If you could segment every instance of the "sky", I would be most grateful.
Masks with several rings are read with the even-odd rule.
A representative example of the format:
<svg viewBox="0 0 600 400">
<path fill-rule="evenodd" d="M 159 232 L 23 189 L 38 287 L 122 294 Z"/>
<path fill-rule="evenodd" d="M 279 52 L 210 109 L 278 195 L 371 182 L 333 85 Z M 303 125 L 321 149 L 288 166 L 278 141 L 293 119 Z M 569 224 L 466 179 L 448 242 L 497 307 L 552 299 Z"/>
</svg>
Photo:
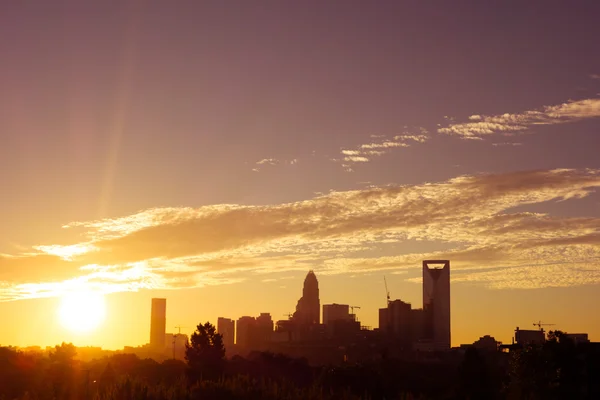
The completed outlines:
<svg viewBox="0 0 600 400">
<path fill-rule="evenodd" d="M 319 279 L 321 302 L 351 304 L 364 325 L 377 328 L 378 308 L 385 306 L 384 275 L 392 297 L 422 307 L 421 262 L 425 259 L 450 259 L 452 344 L 470 343 L 487 333 L 508 343 L 516 326 L 529 330 L 540 320 L 568 332 L 589 332 L 591 340 L 600 341 L 600 314 L 595 312 L 600 296 L 600 101 L 599 2 L 525 2 L 301 1 L 26 1 L 0 3 L 0 321 L 0 344 L 46 346 L 64 341 L 113 349 L 149 342 L 150 298 L 167 297 L 167 330 L 190 333 L 199 322 L 270 312 L 276 321 L 295 309 L 306 273 L 312 268 Z M 62 297 L 75 290 L 106 294 L 107 317 L 99 328 L 84 334 L 64 329 L 56 315 Z"/>
</svg>

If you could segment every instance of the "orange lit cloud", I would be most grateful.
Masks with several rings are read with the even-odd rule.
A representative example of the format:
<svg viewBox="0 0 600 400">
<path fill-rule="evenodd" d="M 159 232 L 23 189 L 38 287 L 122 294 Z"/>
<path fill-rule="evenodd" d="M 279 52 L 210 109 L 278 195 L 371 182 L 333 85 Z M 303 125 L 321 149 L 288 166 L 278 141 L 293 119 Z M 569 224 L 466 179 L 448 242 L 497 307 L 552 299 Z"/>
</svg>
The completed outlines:
<svg viewBox="0 0 600 400">
<path fill-rule="evenodd" d="M 371 161 L 371 157 L 376 156 L 381 156 L 389 152 L 395 148 L 403 148 L 410 147 L 410 143 L 423 143 L 429 139 L 428 133 L 427 129 L 420 127 L 417 133 L 404 132 L 403 134 L 394 136 L 392 140 L 385 139 L 385 135 L 370 135 L 370 139 L 380 139 L 377 141 L 372 141 L 360 145 L 354 149 L 342 149 L 340 153 L 344 156 L 341 160 L 335 159 L 332 161 L 341 161 L 344 169 L 349 172 L 353 172 L 352 165 L 356 163 L 363 163 Z"/>
<path fill-rule="evenodd" d="M 496 288 L 542 286 L 553 283 L 538 276 L 549 268 L 547 260 L 552 260 L 554 268 L 578 273 L 579 277 L 555 282 L 555 286 L 599 282 L 596 269 L 600 267 L 600 218 L 561 218 L 539 213 L 509 211 L 515 207 L 551 201 L 583 198 L 600 186 L 600 171 L 561 169 L 457 177 L 443 182 L 415 185 L 372 187 L 366 189 L 331 193 L 303 201 L 266 206 L 219 205 L 196 208 L 158 208 L 123 217 L 70 224 L 87 230 L 87 239 L 84 243 L 67 246 L 37 246 L 38 255 L 27 256 L 27 264 L 37 260 L 41 272 L 46 259 L 58 263 L 80 284 L 96 285 L 106 291 L 138 290 L 148 288 L 176 289 L 238 282 L 250 273 L 265 274 L 314 268 L 326 274 L 357 273 L 386 269 L 397 271 L 415 268 L 423 258 L 448 258 L 453 260 L 453 279 Z M 70 281 L 58 275 L 50 277 L 55 267 L 45 270 L 46 274 L 31 274 L 27 285 L 14 283 L 22 258 L 5 255 L 0 261 L 5 265 L 1 297 L 5 299 L 38 296 L 58 290 Z M 391 246 L 410 240 L 446 244 L 449 251 L 383 255 L 372 251 L 383 244 Z M 524 271 L 508 279 L 501 277 L 508 270 Z M 579 268 L 584 264 L 590 268 L 589 274 Z M 499 278 L 492 283 L 491 276 Z"/>
<path fill-rule="evenodd" d="M 470 122 L 458 123 L 453 123 L 445 127 L 437 129 L 439 133 L 457 135 L 465 139 L 475 139 L 494 134 L 510 132 L 515 133 L 526 131 L 537 125 L 544 125 L 559 124 L 579 121 L 584 119 L 600 117 L 600 99 L 596 98 L 571 101 L 562 104 L 550 106 L 545 106 L 538 110 L 533 110 L 515 114 L 506 113 L 501 115 L 490 116 L 480 115 L 473 115 L 469 117 Z"/>
<path fill-rule="evenodd" d="M 273 166 L 281 164 L 292 165 L 294 165 L 298 163 L 298 159 L 295 158 L 290 160 L 280 160 L 273 158 L 267 158 L 259 160 L 255 164 L 259 166 L 257 167 L 252 168 L 252 171 L 259 172 L 263 167 L 268 166 Z"/>
</svg>

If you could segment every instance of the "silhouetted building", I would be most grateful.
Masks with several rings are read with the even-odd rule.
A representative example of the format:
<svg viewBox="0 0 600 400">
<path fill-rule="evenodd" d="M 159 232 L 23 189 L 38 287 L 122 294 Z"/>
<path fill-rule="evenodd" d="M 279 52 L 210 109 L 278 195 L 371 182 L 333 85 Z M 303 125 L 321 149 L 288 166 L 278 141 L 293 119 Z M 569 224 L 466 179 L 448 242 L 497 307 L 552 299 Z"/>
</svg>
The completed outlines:
<svg viewBox="0 0 600 400">
<path fill-rule="evenodd" d="M 497 351 L 500 344 L 495 338 L 489 335 L 486 335 L 481 337 L 471 345 L 464 345 L 460 347 L 473 347 L 481 351 L 492 352 Z"/>
<path fill-rule="evenodd" d="M 349 321 L 354 320 L 353 315 L 349 313 L 350 308 L 349 305 L 337 304 L 331 304 L 323 305 L 323 325 L 329 325 L 336 321 Z"/>
<path fill-rule="evenodd" d="M 426 323 L 426 319 L 427 320 L 425 311 L 422 309 L 411 309 L 410 313 L 411 329 L 411 335 L 414 343 L 415 342 L 426 340 L 427 337 L 431 337 L 431 329 L 427 332 L 427 328 L 431 328 L 431 325 Z"/>
<path fill-rule="evenodd" d="M 235 321 L 231 319 L 227 318 L 219 317 L 217 323 L 217 332 L 223 336 L 223 343 L 226 349 L 230 349 L 233 347 L 235 339 Z"/>
<path fill-rule="evenodd" d="M 446 260 L 425 260 L 423 263 L 423 307 L 426 319 L 425 324 L 426 333 L 431 341 L 435 350 L 443 350 L 450 349 L 451 343 L 450 310 L 450 261 Z M 433 268 L 429 266 L 431 264 L 437 265 L 444 264 L 442 268 Z"/>
<path fill-rule="evenodd" d="M 307 325 L 316 324 L 320 324 L 320 306 L 318 281 L 312 269 L 307 275 L 304 282 L 303 291 L 303 295 L 299 300 L 296 307 L 296 311 L 293 316 L 294 321 L 300 324 Z"/>
<path fill-rule="evenodd" d="M 521 330 L 518 326 L 515 330 L 514 342 L 519 345 L 537 345 L 545 343 L 545 332 L 542 330 Z"/>
<path fill-rule="evenodd" d="M 389 312 L 388 308 L 382 308 L 380 309 L 379 310 L 379 329 L 380 331 L 385 333 L 389 333 L 390 327 Z"/>
<path fill-rule="evenodd" d="M 388 303 L 388 313 L 389 323 L 388 330 L 393 336 L 397 340 L 403 343 L 409 343 L 412 341 L 412 337 L 411 304 L 404 302 L 401 300 L 395 300 Z"/>
<path fill-rule="evenodd" d="M 236 344 L 240 347 L 244 349 L 249 349 L 251 345 L 252 341 L 252 335 L 254 330 L 256 326 L 256 319 L 253 317 L 247 316 L 243 316 L 237 320 L 236 339 Z"/>
<path fill-rule="evenodd" d="M 256 319 L 256 330 L 251 336 L 251 344 L 253 349 L 264 349 L 266 346 L 272 339 L 274 328 L 274 324 L 272 319 L 270 313 L 261 313 Z"/>
<path fill-rule="evenodd" d="M 166 299 L 162 298 L 153 298 L 151 302 L 151 316 L 150 339 L 150 346 L 161 351 L 163 351 L 165 347 L 166 319 Z"/>
<path fill-rule="evenodd" d="M 272 336 L 272 342 L 280 342 L 278 343 L 290 342 L 293 340 L 294 324 L 293 320 L 287 319 L 289 320 L 278 320 L 275 327 L 275 330 Z"/>
<path fill-rule="evenodd" d="M 188 335 L 179 333 L 175 334 L 171 333 L 165 333 L 165 342 L 166 346 L 165 350 L 165 354 L 171 355 L 172 358 L 177 359 L 183 360 L 185 356 L 186 345 L 188 342 Z"/>
<path fill-rule="evenodd" d="M 264 350 L 273 339 L 274 324 L 270 314 L 268 313 L 261 313 L 257 318 L 246 316 L 240 318 L 237 322 L 236 344 L 241 348 L 247 350 Z"/>
<path fill-rule="evenodd" d="M 565 336 L 570 339 L 574 341 L 577 344 L 584 343 L 588 343 L 590 342 L 587 333 L 566 333 Z"/>
</svg>

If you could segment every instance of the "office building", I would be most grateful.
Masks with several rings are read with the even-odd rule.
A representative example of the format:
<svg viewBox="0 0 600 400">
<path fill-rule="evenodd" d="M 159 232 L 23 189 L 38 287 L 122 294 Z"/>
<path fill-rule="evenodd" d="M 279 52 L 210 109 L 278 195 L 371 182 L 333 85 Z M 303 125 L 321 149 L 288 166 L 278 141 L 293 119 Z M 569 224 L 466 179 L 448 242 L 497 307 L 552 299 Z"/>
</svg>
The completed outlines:
<svg viewBox="0 0 600 400">
<path fill-rule="evenodd" d="M 470 346 L 473 347 L 481 351 L 494 352 L 498 351 L 498 348 L 501 343 L 499 342 L 493 337 L 489 335 L 486 335 L 481 337 Z"/>
<path fill-rule="evenodd" d="M 256 319 L 256 329 L 254 333 L 251 338 L 250 342 L 254 349 L 264 349 L 267 345 L 272 339 L 273 334 L 274 330 L 274 323 L 270 314 L 271 313 L 261 313 Z"/>
<path fill-rule="evenodd" d="M 352 314 L 350 314 L 350 309 L 349 305 L 337 304 L 331 304 L 323 305 L 323 325 L 329 325 L 336 321 L 349 321 L 354 319 Z"/>
<path fill-rule="evenodd" d="M 379 330 L 382 332 L 389 333 L 390 329 L 389 312 L 388 308 L 382 308 L 380 309 L 379 310 L 379 319 L 378 317 L 379 323 Z"/>
<path fill-rule="evenodd" d="M 395 300 L 388 303 L 389 330 L 395 339 L 401 342 L 410 343 L 412 339 L 412 331 L 411 310 L 412 308 L 410 303 L 403 302 L 402 300 Z"/>
<path fill-rule="evenodd" d="M 255 330 L 256 324 L 256 319 L 253 317 L 247 316 L 243 316 L 237 320 L 236 327 L 236 343 L 240 348 L 247 349 L 251 348 L 252 342 L 252 336 Z"/>
<path fill-rule="evenodd" d="M 451 343 L 450 310 L 450 261 L 446 260 L 425 260 L 423 263 L 423 308 L 426 316 L 425 329 L 433 346 L 437 350 L 445 350 L 450 349 Z M 441 267 L 434 267 L 431 265 L 441 265 Z"/>
<path fill-rule="evenodd" d="M 165 341 L 166 325 L 166 299 L 162 298 L 153 298 L 151 301 L 151 316 L 150 339 L 150 346 L 158 350 L 163 351 L 166 345 Z"/>
<path fill-rule="evenodd" d="M 166 345 L 165 354 L 169 354 L 175 359 L 185 360 L 186 345 L 189 341 L 188 335 L 179 333 L 165 333 L 165 343 Z"/>
<path fill-rule="evenodd" d="M 587 333 L 566 333 L 565 336 L 570 339 L 576 344 L 585 343 L 590 343 L 589 338 Z"/>
<path fill-rule="evenodd" d="M 299 300 L 296 307 L 296 311 L 293 316 L 294 321 L 302 325 L 320 324 L 320 305 L 318 281 L 312 269 L 307 275 L 304 282 L 303 291 L 303 295 Z"/>
<path fill-rule="evenodd" d="M 235 337 L 235 321 L 231 319 L 227 318 L 219 317 L 217 323 L 217 332 L 222 335 L 223 339 L 223 343 L 226 349 L 230 349 L 234 345 Z"/>
<path fill-rule="evenodd" d="M 539 345 L 545 343 L 545 332 L 542 330 L 523 330 L 518 327 L 515 330 L 514 343 L 525 346 L 528 345 Z"/>
</svg>

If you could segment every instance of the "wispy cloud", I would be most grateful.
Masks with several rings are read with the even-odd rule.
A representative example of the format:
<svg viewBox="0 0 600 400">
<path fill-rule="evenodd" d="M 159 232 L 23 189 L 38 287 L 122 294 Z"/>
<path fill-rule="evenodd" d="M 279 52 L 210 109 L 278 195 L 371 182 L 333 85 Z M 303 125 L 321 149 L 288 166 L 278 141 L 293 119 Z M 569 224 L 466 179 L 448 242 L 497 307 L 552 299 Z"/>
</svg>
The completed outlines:
<svg viewBox="0 0 600 400">
<path fill-rule="evenodd" d="M 370 160 L 366 157 L 362 156 L 346 156 L 345 158 L 344 156 L 344 161 L 349 162 L 367 162 Z"/>
<path fill-rule="evenodd" d="M 294 165 L 298 163 L 298 159 L 296 158 L 289 160 L 281 160 L 273 158 L 266 158 L 258 161 L 254 163 L 260 167 L 256 167 L 252 168 L 253 173 L 254 172 L 259 172 L 263 168 L 266 166 L 273 166 L 282 164 L 287 165 Z"/>
<path fill-rule="evenodd" d="M 409 147 L 409 145 L 405 143 L 401 142 L 389 141 L 384 141 L 386 142 L 378 143 L 373 143 L 363 144 L 359 147 L 362 149 L 384 149 L 398 147 Z"/>
<path fill-rule="evenodd" d="M 522 143 L 518 142 L 500 142 L 496 143 L 492 143 L 492 146 L 498 147 L 507 146 L 522 146 Z"/>
<path fill-rule="evenodd" d="M 69 224 L 87 229 L 85 242 L 68 246 L 38 246 L 35 254 L 1 256 L 0 299 L 47 296 L 69 285 L 91 285 L 106 291 L 141 290 L 151 288 L 172 289 L 239 282 L 249 274 L 316 269 L 327 274 L 354 273 L 382 270 L 400 271 L 417 267 L 421 258 L 449 257 L 453 262 L 455 280 L 495 287 L 561 286 L 600 281 L 600 229 L 600 218 L 562 218 L 536 213 L 509 212 L 517 206 L 585 197 L 600 186 L 600 170 L 562 170 L 531 171 L 494 175 L 462 176 L 442 182 L 417 185 L 376 187 L 344 192 L 333 192 L 304 201 L 268 206 L 217 205 L 197 208 L 158 208 L 123 217 Z M 408 240 L 444 243 L 451 249 L 445 252 L 381 255 L 373 251 L 371 257 L 364 257 L 365 251 L 373 250 L 386 243 L 392 244 Z M 501 283 L 493 283 L 492 276 L 500 276 L 503 271 L 522 271 Z M 562 272 L 554 281 L 540 277 L 549 267 Z M 568 270 L 578 274 L 577 279 L 569 278 Z M 591 271 L 580 269 L 585 264 Z"/>
<path fill-rule="evenodd" d="M 266 159 L 262 159 L 256 162 L 257 165 L 275 165 L 279 163 L 279 160 L 271 158 L 264 158 Z"/>
<path fill-rule="evenodd" d="M 600 74 L 590 74 L 590 77 L 591 79 L 600 80 Z"/>
<path fill-rule="evenodd" d="M 362 144 L 353 149 L 342 149 L 341 153 L 344 157 L 340 159 L 335 159 L 332 161 L 341 161 L 344 169 L 349 172 L 353 172 L 352 165 L 355 163 L 362 163 L 369 162 L 374 157 L 381 156 L 389 152 L 393 149 L 410 147 L 411 143 L 423 143 L 429 139 L 428 132 L 424 127 L 416 128 L 417 133 L 405 132 L 403 134 L 394 136 L 393 139 L 385 139 L 386 135 L 370 135 L 370 139 L 380 139 L 380 140 Z"/>
<path fill-rule="evenodd" d="M 481 115 L 473 115 L 468 118 L 472 122 L 457 123 L 453 123 L 445 127 L 439 128 L 438 132 L 445 134 L 457 135 L 465 139 L 480 138 L 490 135 L 501 133 L 518 133 L 526 131 L 535 126 L 544 125 L 559 124 L 578 121 L 589 118 L 600 117 L 600 99 L 593 98 L 567 102 L 562 104 L 550 106 L 545 106 L 538 110 L 534 110 L 513 114 L 508 113 L 500 115 L 491 116 Z"/>
</svg>

